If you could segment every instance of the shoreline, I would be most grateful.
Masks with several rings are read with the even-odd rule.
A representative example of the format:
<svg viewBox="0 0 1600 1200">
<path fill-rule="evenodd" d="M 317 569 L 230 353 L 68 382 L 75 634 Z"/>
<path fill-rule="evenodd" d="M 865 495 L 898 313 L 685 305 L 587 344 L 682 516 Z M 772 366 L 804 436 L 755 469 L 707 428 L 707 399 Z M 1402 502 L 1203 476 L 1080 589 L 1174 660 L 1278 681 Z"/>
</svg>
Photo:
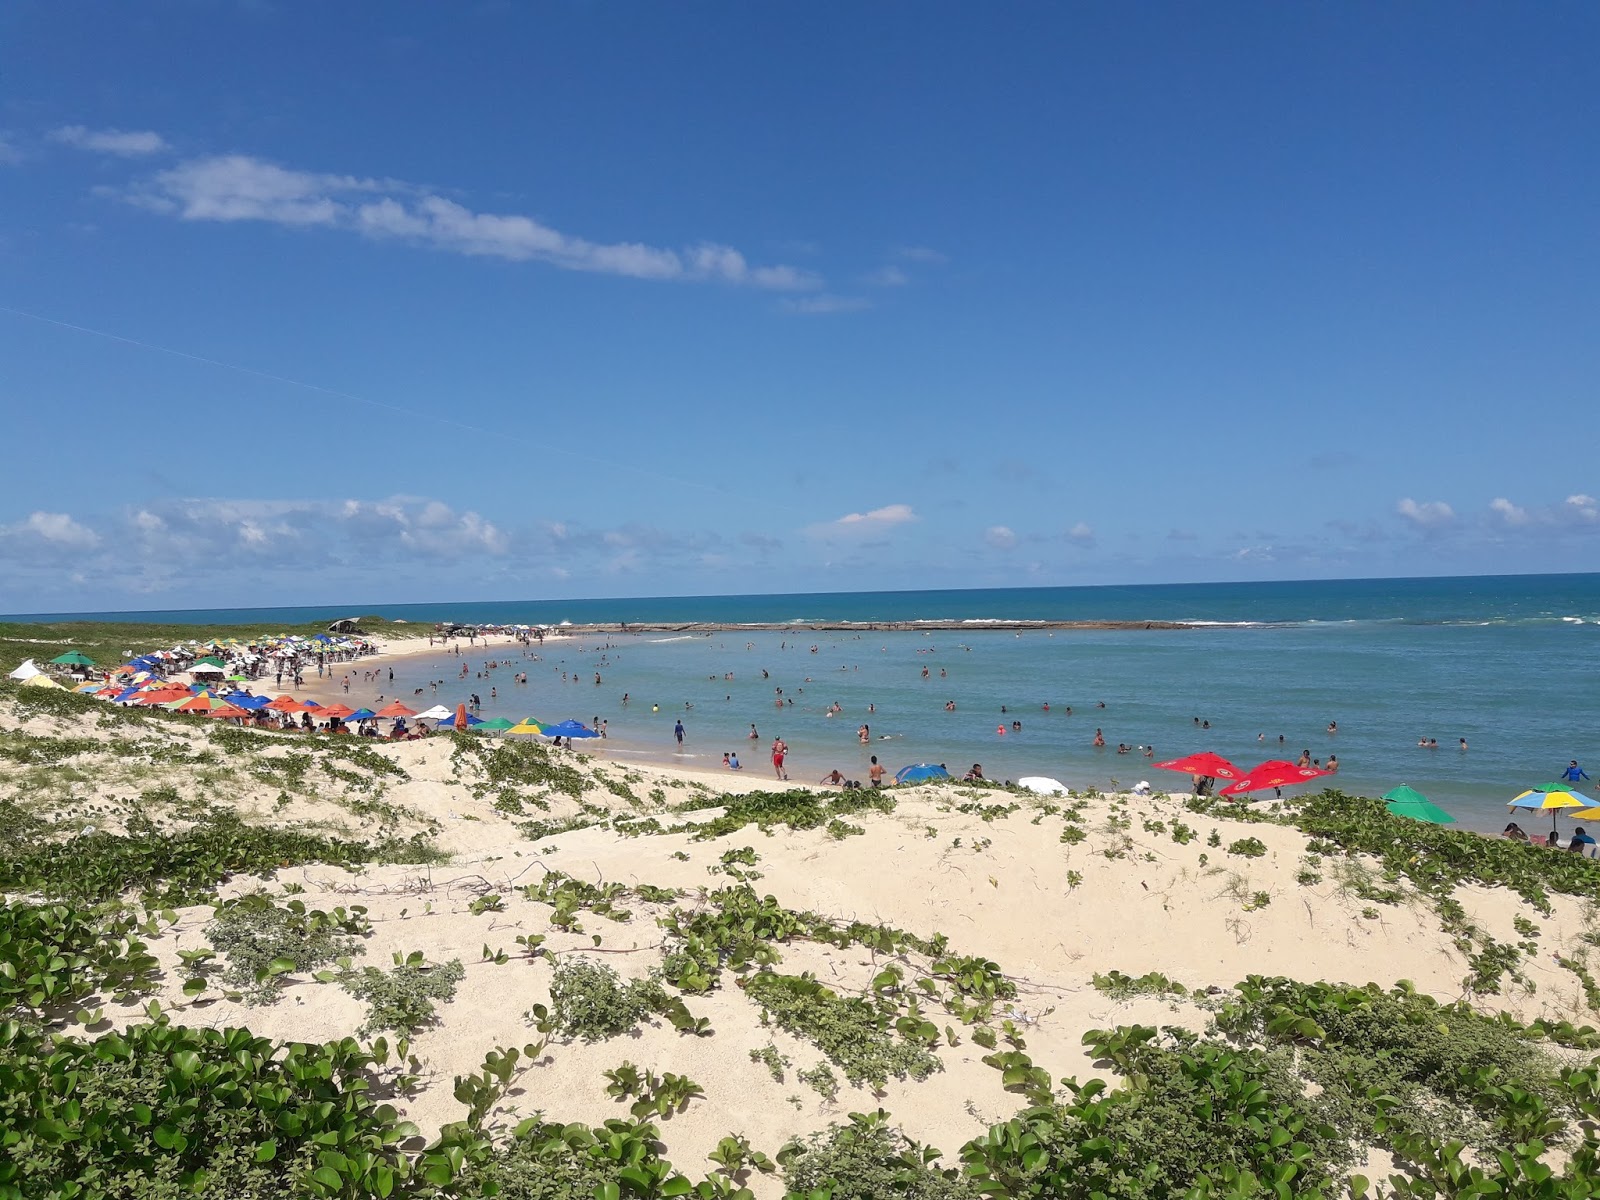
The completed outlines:
<svg viewBox="0 0 1600 1200">
<path fill-rule="evenodd" d="M 569 623 L 536 626 L 547 631 L 546 635 L 601 634 L 669 633 L 768 632 L 795 633 L 816 632 L 957 632 L 977 630 L 1015 631 L 1046 630 L 1124 631 L 1133 630 L 1174 631 L 1201 628 L 1193 623 L 1155 620 L 1123 620 L 938 619 L 934 620 L 888 620 L 796 622 L 617 622 Z M 506 628 L 502 626 L 483 626 L 490 629 Z"/>
</svg>

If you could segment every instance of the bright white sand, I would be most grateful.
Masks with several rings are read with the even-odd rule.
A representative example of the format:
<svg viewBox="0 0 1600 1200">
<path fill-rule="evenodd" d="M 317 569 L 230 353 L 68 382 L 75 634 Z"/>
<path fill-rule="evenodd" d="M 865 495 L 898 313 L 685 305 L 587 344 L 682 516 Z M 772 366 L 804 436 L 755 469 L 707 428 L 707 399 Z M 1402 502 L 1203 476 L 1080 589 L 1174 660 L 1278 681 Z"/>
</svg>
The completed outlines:
<svg viewBox="0 0 1600 1200">
<path fill-rule="evenodd" d="M 366 904 L 375 927 L 362 962 L 388 968 L 394 951 L 462 961 L 468 973 L 454 1000 L 413 1044 L 427 1074 L 420 1094 L 394 1103 L 428 1132 L 460 1116 L 451 1077 L 475 1070 L 488 1051 L 536 1039 L 523 1014 L 548 998 L 551 959 L 480 962 L 483 946 L 514 952 L 518 933 L 543 933 L 552 953 L 589 953 L 633 977 L 660 962 L 659 907 L 627 901 L 633 918 L 622 924 L 584 913 L 582 935 L 550 928 L 550 906 L 523 898 L 517 889 L 556 869 L 588 881 L 715 889 L 732 881 L 707 870 L 728 849 L 750 846 L 760 855 L 758 888 L 789 907 L 949 936 L 953 951 L 995 959 L 1020 987 L 1015 1016 L 1027 1024 L 1027 1052 L 1054 1077 L 1096 1073 L 1080 1044 L 1085 1029 L 1138 1022 L 1203 1028 L 1209 1015 L 1189 1002 L 1153 997 L 1114 1002 L 1090 985 L 1095 972 L 1162 973 L 1193 988 L 1228 987 L 1252 973 L 1388 985 L 1405 978 L 1439 999 L 1459 997 L 1466 966 L 1427 904 L 1372 907 L 1339 886 L 1328 863 L 1323 883 L 1299 884 L 1306 838 L 1293 829 L 1196 816 L 1176 797 L 1091 800 L 1082 844 L 1061 843 L 1062 817 L 1042 814 L 1043 800 L 947 785 L 896 789 L 894 813 L 849 817 L 866 833 L 836 841 L 821 830 L 764 834 L 753 825 L 720 840 L 695 842 L 686 833 L 631 837 L 593 827 L 531 841 L 451 763 L 452 743 L 443 738 L 376 747 L 409 774 L 381 795 L 404 812 L 398 831 L 432 828 L 453 859 L 447 866 L 287 869 L 266 885 L 302 884 L 311 907 Z M 958 1021 L 935 1012 L 963 1041 L 937 1050 L 945 1069 L 922 1083 L 891 1081 L 881 1098 L 846 1086 L 831 1106 L 793 1074 L 822 1060 L 814 1046 L 759 1024 L 759 1012 L 725 971 L 718 991 L 685 998 L 693 1014 L 710 1018 L 716 1035 L 697 1040 L 656 1021 L 634 1036 L 596 1045 L 552 1044 L 512 1099 L 518 1113 L 595 1122 L 627 1112 L 604 1094 L 602 1071 L 623 1062 L 690 1075 L 707 1095 L 659 1126 L 670 1159 L 697 1173 L 719 1138 L 737 1131 L 768 1152 L 851 1111 L 886 1107 L 910 1134 L 953 1154 L 965 1140 L 1020 1108 Z M 216 1026 L 244 1025 L 269 1037 L 318 1041 L 352 1034 L 363 1007 L 337 985 L 299 979 L 270 1007 L 209 1000 L 174 1013 L 177 1020 Z M 1589 915 L 1579 902 L 1557 897 L 1535 956 L 1522 967 L 1538 990 L 1478 998 L 1479 1007 L 1567 1019 L 1585 1012 L 1577 980 L 1552 962 L 1553 952 L 1575 945 Z M 258 819 L 371 834 L 374 819 L 354 817 L 336 781 L 314 779 L 315 794 L 275 809 L 276 785 L 247 778 L 217 789 Z M 867 951 L 803 943 L 783 947 L 782 971 L 811 971 L 841 993 L 862 988 L 883 963 Z M 182 910 L 178 926 L 152 945 L 171 975 L 161 1003 L 171 1011 L 183 1006 L 177 951 L 203 945 L 208 907 Z M 1498 939 L 1517 942 L 1513 916 L 1534 914 L 1509 892 L 1479 888 L 1461 892 L 1470 915 Z M 695 783 L 718 792 L 732 782 L 727 774 L 629 766 L 640 798 L 659 787 L 674 804 L 689 799 Z M 33 717 L 23 727 L 36 734 L 150 737 L 96 729 L 92 721 Z M 771 1042 L 794 1064 L 779 1084 L 748 1053 Z M 1141 828 L 1145 819 L 1183 820 L 1199 832 L 1186 846 Z M 205 726 L 160 722 L 157 737 L 203 749 Z M 991 822 L 953 808 L 968 801 L 1024 806 Z M 1270 849 L 1263 859 L 1231 856 L 1224 847 L 1250 835 Z M 505 898 L 505 912 L 473 915 L 470 902 L 490 890 Z M 621 812 L 628 804 L 597 785 L 584 802 Z M 560 796 L 537 818 L 576 814 L 578 803 Z M 109 786 L 101 795 L 133 795 L 151 778 Z M 138 1005 L 107 1010 L 118 1025 L 140 1019 Z M 737 784 L 752 789 L 778 786 L 746 773 Z M 593 762 L 588 768 L 623 778 L 623 766 Z M 758 1195 L 778 1195 L 775 1181 L 755 1179 Z M 1108 820 L 1122 806 L 1132 818 L 1124 830 Z M 1256 891 L 1271 896 L 1266 907 L 1247 907 Z M 13 713 L 0 711 L 0 727 L 17 728 Z M 193 792 L 192 773 L 171 775 Z M 234 893 L 260 885 L 239 879 Z M 1215 827 L 1223 846 L 1206 846 Z"/>
</svg>

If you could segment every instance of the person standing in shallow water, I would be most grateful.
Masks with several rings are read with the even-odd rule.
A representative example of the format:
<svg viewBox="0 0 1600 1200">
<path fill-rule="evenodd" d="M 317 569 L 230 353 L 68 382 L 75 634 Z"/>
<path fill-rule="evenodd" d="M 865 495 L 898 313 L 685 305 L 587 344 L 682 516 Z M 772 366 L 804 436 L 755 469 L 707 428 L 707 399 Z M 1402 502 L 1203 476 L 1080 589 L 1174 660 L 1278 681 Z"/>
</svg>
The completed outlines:
<svg viewBox="0 0 1600 1200">
<path fill-rule="evenodd" d="M 681 747 L 684 741 L 685 735 L 685 730 L 681 720 L 678 720 L 675 724 L 674 733 L 677 744 Z"/>
</svg>

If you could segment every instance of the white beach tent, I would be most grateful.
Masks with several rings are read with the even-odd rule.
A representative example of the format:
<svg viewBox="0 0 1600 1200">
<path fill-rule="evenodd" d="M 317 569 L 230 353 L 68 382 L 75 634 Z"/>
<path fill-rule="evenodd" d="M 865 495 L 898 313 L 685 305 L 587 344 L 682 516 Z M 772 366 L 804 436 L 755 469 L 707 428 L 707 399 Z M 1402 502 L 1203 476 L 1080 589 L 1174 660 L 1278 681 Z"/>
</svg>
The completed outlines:
<svg viewBox="0 0 1600 1200">
<path fill-rule="evenodd" d="M 42 674 L 41 670 L 35 665 L 31 658 L 23 662 L 13 671 L 8 675 L 11 680 L 25 680 Z"/>
<path fill-rule="evenodd" d="M 414 719 L 421 720 L 442 720 L 451 717 L 455 710 L 441 705 L 437 705 L 418 714 Z"/>
<path fill-rule="evenodd" d="M 190 669 L 190 675 L 214 674 L 219 676 L 226 674 L 224 669 L 213 664 L 207 663 L 200 663 Z"/>
</svg>

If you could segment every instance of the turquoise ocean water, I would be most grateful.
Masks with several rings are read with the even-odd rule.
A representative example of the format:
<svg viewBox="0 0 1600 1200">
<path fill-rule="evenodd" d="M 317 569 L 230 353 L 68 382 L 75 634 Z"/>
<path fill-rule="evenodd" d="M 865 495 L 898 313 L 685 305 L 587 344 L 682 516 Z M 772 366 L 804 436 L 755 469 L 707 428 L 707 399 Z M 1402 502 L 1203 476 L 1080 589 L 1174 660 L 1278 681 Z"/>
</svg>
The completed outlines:
<svg viewBox="0 0 1600 1200">
<path fill-rule="evenodd" d="M 791 744 L 791 778 L 813 782 L 832 768 L 863 778 L 872 751 L 890 767 L 931 760 L 962 770 L 978 761 L 992 778 L 1044 774 L 1074 785 L 1164 781 L 1141 755 L 1117 756 L 1116 744 L 1154 745 L 1158 759 L 1210 748 L 1247 767 L 1264 758 L 1338 755 L 1344 789 L 1376 794 L 1403 782 L 1419 788 L 1474 828 L 1497 829 L 1506 821 L 1504 800 L 1600 749 L 1600 574 L 1537 576 L 509 602 L 79 614 L 75 616 L 193 622 L 304 621 L 364 610 L 415 621 L 514 622 L 787 622 L 942 620 L 970 623 L 960 631 L 927 633 L 739 632 L 575 637 L 548 644 L 539 663 L 515 656 L 484 676 L 483 654 L 397 660 L 395 682 L 351 692 L 453 702 L 474 691 L 483 697 L 482 716 L 606 719 L 608 755 L 675 759 L 673 723 L 684 719 L 688 765 L 720 765 L 723 751 L 738 750 L 748 772 L 771 774 L 766 748 L 775 734 Z M 1201 627 L 1179 631 L 997 631 L 982 623 L 1002 619 L 1187 621 Z M 855 731 L 864 720 L 872 727 L 873 745 L 860 746 Z M 1422 736 L 1439 740 L 1437 751 L 1416 746 Z M 1091 747 L 1098 726 L 1111 747 Z M 528 686 L 511 682 L 517 670 L 529 672 Z M 774 705 L 776 687 L 795 704 Z"/>
</svg>

